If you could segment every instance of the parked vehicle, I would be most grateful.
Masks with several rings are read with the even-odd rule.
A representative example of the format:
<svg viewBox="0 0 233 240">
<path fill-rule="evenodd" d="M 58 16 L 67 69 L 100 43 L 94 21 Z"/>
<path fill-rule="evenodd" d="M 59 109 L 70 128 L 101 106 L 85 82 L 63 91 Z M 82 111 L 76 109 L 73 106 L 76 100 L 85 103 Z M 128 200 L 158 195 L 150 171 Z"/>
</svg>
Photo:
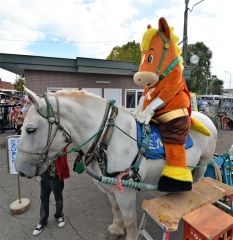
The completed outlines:
<svg viewBox="0 0 233 240">
<path fill-rule="evenodd" d="M 213 105 L 218 105 L 220 100 L 222 97 L 223 96 L 217 95 L 200 95 L 197 97 L 202 99 L 202 100 L 204 99 L 210 106 Z"/>
</svg>

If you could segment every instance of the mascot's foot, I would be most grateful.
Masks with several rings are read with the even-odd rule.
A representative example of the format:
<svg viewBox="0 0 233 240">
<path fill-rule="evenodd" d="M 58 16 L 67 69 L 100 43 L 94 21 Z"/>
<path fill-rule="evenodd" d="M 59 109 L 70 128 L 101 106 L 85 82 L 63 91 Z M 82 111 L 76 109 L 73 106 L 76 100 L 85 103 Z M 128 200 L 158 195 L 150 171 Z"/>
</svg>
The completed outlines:
<svg viewBox="0 0 233 240">
<path fill-rule="evenodd" d="M 175 192 L 179 192 L 190 191 L 192 188 L 192 175 L 190 169 L 186 168 L 177 167 L 171 166 L 166 165 L 163 170 L 162 175 L 159 180 L 158 185 L 158 190 L 164 192 L 170 192 L 174 193 Z"/>
</svg>

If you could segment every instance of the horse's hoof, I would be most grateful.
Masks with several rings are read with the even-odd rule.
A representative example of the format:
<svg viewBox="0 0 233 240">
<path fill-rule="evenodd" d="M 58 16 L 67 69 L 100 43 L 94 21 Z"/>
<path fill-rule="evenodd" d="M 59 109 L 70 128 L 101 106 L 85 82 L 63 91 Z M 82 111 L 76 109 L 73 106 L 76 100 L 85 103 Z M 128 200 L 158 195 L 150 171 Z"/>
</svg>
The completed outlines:
<svg viewBox="0 0 233 240">
<path fill-rule="evenodd" d="M 107 231 L 106 234 L 106 240 L 122 240 L 126 238 L 121 238 L 125 235 L 123 234 L 124 235 L 121 234 L 114 234 Z"/>
</svg>

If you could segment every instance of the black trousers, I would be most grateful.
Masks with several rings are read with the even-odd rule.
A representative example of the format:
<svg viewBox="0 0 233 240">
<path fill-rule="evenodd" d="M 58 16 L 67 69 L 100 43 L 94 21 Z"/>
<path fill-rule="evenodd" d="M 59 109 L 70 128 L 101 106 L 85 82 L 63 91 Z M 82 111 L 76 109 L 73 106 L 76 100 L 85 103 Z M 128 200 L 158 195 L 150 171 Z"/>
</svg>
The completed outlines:
<svg viewBox="0 0 233 240">
<path fill-rule="evenodd" d="M 41 192 L 40 197 L 41 201 L 40 214 L 40 224 L 45 226 L 47 223 L 49 215 L 49 206 L 50 196 L 51 192 L 53 192 L 56 204 L 56 212 L 54 216 L 57 220 L 59 217 L 63 217 L 63 194 L 62 194 L 64 187 L 64 180 L 60 181 L 57 177 L 53 177 L 49 175 L 48 171 L 47 171 L 41 175 Z"/>
</svg>

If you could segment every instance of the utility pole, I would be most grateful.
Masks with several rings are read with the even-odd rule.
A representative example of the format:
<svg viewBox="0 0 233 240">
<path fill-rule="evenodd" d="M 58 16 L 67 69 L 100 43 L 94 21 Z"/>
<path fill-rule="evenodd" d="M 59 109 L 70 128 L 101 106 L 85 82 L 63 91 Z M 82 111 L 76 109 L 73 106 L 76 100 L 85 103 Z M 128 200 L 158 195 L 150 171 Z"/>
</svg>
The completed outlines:
<svg viewBox="0 0 233 240">
<path fill-rule="evenodd" d="M 188 8 L 189 0 L 185 0 L 185 4 L 184 19 L 183 35 L 183 43 L 182 52 L 184 65 L 186 65 L 187 53 L 188 37 L 187 31 L 188 23 Z"/>
<path fill-rule="evenodd" d="M 185 4 L 184 19 L 183 36 L 183 41 L 182 39 L 183 45 L 182 50 L 182 54 L 184 65 L 186 65 L 187 55 L 188 38 L 188 32 L 187 34 L 188 24 L 188 11 L 192 12 L 193 8 L 200 3 L 204 1 L 205 0 L 201 0 L 193 5 L 191 9 L 190 10 L 188 6 L 189 4 L 189 0 L 185 0 Z"/>
</svg>

